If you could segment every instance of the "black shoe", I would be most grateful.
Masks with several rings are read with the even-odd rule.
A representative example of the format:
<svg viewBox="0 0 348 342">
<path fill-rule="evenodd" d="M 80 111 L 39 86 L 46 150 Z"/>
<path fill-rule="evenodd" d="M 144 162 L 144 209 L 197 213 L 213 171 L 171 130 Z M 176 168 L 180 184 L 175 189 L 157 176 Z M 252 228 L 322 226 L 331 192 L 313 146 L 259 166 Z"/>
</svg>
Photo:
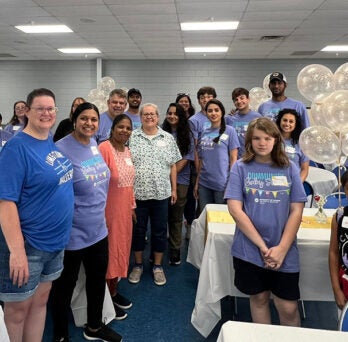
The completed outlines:
<svg viewBox="0 0 348 342">
<path fill-rule="evenodd" d="M 123 296 L 118 293 L 116 295 L 112 297 L 112 300 L 115 305 L 122 309 L 128 309 L 132 307 L 132 302 Z"/>
<path fill-rule="evenodd" d="M 115 311 L 116 313 L 115 320 L 124 320 L 128 315 L 125 311 L 116 305 L 114 305 Z"/>
<path fill-rule="evenodd" d="M 172 265 L 177 266 L 181 264 L 181 262 L 180 257 L 174 257 L 170 258 L 170 265 Z"/>
<path fill-rule="evenodd" d="M 122 336 L 121 336 L 107 326 L 103 324 L 102 324 L 101 328 L 95 332 L 91 331 L 88 327 L 85 327 L 83 334 L 85 339 L 90 340 L 101 340 L 107 342 L 121 342 L 122 340 Z"/>
</svg>

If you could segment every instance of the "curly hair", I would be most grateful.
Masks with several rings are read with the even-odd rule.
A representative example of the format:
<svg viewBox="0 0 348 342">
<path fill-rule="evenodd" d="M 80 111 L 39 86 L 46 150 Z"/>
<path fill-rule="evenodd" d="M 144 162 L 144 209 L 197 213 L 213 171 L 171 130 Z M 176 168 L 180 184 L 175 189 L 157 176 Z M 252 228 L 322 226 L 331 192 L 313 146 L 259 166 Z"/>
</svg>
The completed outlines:
<svg viewBox="0 0 348 342">
<path fill-rule="evenodd" d="M 291 137 L 292 143 L 293 145 L 298 144 L 300 135 L 302 131 L 302 125 L 300 116 L 296 110 L 292 109 L 289 109 L 285 108 L 287 109 L 282 109 L 278 114 L 275 121 L 280 131 L 282 132 L 281 125 L 280 125 L 282 117 L 286 114 L 290 114 L 294 116 L 295 118 L 295 128 L 291 133 Z"/>
</svg>

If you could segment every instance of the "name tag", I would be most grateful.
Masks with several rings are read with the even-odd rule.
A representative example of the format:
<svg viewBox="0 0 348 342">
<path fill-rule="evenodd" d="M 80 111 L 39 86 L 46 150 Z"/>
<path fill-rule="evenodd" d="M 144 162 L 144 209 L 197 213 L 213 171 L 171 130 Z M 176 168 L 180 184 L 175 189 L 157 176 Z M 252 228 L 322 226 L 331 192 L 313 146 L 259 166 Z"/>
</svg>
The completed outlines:
<svg viewBox="0 0 348 342">
<path fill-rule="evenodd" d="M 91 150 L 93 155 L 98 155 L 99 153 L 98 148 L 95 146 L 91 146 Z"/>
<path fill-rule="evenodd" d="M 133 164 L 131 158 L 125 158 L 125 161 L 128 166 L 132 166 Z"/>
<path fill-rule="evenodd" d="M 16 131 L 20 129 L 22 127 L 20 126 L 13 126 L 13 130 Z"/>
<path fill-rule="evenodd" d="M 229 136 L 227 134 L 223 133 L 220 137 L 220 140 L 224 140 L 223 141 L 227 140 Z"/>
<path fill-rule="evenodd" d="M 286 176 L 272 176 L 272 185 L 277 186 L 288 186 L 288 182 Z"/>
<path fill-rule="evenodd" d="M 344 228 L 348 228 L 348 217 L 346 216 L 344 216 L 342 220 L 342 227 Z"/>
<path fill-rule="evenodd" d="M 294 147 L 287 145 L 285 147 L 285 152 L 288 153 L 292 154 L 296 153 L 296 149 Z"/>
</svg>

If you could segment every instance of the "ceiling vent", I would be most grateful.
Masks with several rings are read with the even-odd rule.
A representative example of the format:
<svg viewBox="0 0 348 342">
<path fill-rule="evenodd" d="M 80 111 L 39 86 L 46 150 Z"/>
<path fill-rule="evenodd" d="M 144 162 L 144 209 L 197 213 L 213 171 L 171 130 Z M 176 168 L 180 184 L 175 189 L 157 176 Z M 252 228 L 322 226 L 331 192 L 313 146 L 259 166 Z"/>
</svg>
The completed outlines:
<svg viewBox="0 0 348 342">
<path fill-rule="evenodd" d="M 265 35 L 267 36 L 262 36 L 260 40 L 263 41 L 281 41 L 285 39 L 286 37 L 287 36 L 275 35 Z"/>
<path fill-rule="evenodd" d="M 291 55 L 296 56 L 309 56 L 313 55 L 319 51 L 293 51 L 295 52 L 291 53 Z"/>
<path fill-rule="evenodd" d="M 0 58 L 10 58 L 17 57 L 13 55 L 8 53 L 0 53 Z"/>
</svg>

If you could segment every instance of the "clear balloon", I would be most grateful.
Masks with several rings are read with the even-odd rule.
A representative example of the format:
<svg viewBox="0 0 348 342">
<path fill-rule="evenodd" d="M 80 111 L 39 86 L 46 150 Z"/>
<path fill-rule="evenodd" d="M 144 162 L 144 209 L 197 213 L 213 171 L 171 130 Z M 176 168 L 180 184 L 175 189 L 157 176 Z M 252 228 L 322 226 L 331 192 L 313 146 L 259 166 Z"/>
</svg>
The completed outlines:
<svg viewBox="0 0 348 342">
<path fill-rule="evenodd" d="M 303 68 L 299 73 L 297 77 L 297 86 L 300 93 L 306 98 L 311 101 L 320 94 L 330 93 L 334 91 L 334 87 L 333 74 L 331 70 L 325 66 L 318 64 L 312 64 Z"/>
<path fill-rule="evenodd" d="M 328 127 L 335 131 L 344 130 L 348 129 L 348 90 L 337 90 L 333 92 L 323 100 L 323 104 L 321 109 L 323 114 L 322 115 Z"/>
<path fill-rule="evenodd" d="M 340 89 L 348 90 L 348 63 L 344 63 L 346 64 L 342 64 L 335 72 L 333 76 L 335 88 L 337 90 L 342 90 Z"/>
<path fill-rule="evenodd" d="M 106 111 L 108 107 L 107 106 L 106 100 L 96 100 L 92 102 L 98 109 L 100 114 Z"/>
<path fill-rule="evenodd" d="M 91 102 L 98 100 L 104 100 L 105 98 L 104 93 L 99 89 L 91 89 L 87 97 L 87 99 L 90 103 Z"/>
<path fill-rule="evenodd" d="M 318 163 L 327 164 L 337 162 L 340 156 L 341 152 L 341 144 L 339 138 L 331 130 L 326 127 L 322 126 L 313 126 L 309 127 L 302 131 L 299 141 L 300 147 L 306 156 L 310 159 Z"/>
<path fill-rule="evenodd" d="M 312 126 L 316 125 L 327 126 L 326 123 L 325 118 L 325 114 L 322 109 L 325 98 L 329 95 L 326 94 L 321 94 L 317 96 L 316 96 L 311 105 L 310 111 L 309 109 L 308 112 L 310 119 L 310 125 Z"/>
<path fill-rule="evenodd" d="M 271 97 L 272 97 L 272 93 L 270 89 L 269 88 L 270 75 L 272 74 L 267 74 L 269 75 L 266 75 L 263 81 L 263 88 L 268 96 Z"/>
<path fill-rule="evenodd" d="M 346 131 L 341 133 L 341 145 L 342 153 L 346 156 L 348 156 L 348 131 Z"/>
<path fill-rule="evenodd" d="M 98 82 L 98 86 L 97 88 L 103 92 L 105 97 L 108 97 L 110 92 L 114 89 L 115 89 L 116 85 L 114 79 L 108 76 L 105 77 L 104 77 Z"/>
<path fill-rule="evenodd" d="M 250 104 L 250 108 L 253 110 L 257 111 L 258 107 L 264 102 L 270 99 L 266 92 L 263 88 L 257 87 L 253 87 L 249 92 Z"/>
</svg>

